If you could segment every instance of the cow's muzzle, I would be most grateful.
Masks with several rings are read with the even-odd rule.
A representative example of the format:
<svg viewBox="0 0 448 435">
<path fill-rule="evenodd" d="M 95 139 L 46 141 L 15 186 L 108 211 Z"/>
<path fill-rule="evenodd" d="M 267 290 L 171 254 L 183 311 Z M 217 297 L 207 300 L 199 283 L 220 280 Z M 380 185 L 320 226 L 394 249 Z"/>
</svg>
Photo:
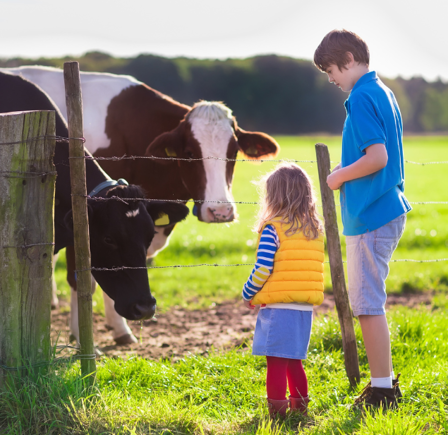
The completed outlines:
<svg viewBox="0 0 448 435">
<path fill-rule="evenodd" d="M 138 303 L 133 306 L 130 314 L 132 318 L 129 319 L 131 320 L 146 320 L 150 319 L 154 316 L 156 309 L 156 303 L 155 298 L 152 303 L 146 304 L 140 304 Z"/>
</svg>

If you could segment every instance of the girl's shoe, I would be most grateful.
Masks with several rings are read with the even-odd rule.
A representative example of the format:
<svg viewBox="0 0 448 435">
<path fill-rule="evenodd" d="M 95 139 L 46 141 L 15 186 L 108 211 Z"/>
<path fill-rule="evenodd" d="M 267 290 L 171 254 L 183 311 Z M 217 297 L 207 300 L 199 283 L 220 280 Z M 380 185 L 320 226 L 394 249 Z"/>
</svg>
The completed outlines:
<svg viewBox="0 0 448 435">
<path fill-rule="evenodd" d="M 291 412 L 298 414 L 303 414 L 301 415 L 308 416 L 307 411 L 309 400 L 310 402 L 309 396 L 297 398 L 290 396 L 289 395 L 290 407 Z"/>
<path fill-rule="evenodd" d="M 269 414 L 271 418 L 275 418 L 278 416 L 284 417 L 286 416 L 286 412 L 288 408 L 289 402 L 290 401 L 286 399 L 284 400 L 278 400 L 267 398 L 269 413 Z"/>
</svg>

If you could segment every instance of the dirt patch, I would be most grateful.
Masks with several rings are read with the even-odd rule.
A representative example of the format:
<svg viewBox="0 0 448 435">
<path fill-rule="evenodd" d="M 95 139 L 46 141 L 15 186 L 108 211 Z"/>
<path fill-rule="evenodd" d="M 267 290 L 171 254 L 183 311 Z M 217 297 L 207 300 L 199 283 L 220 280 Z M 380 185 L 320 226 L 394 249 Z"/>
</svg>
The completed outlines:
<svg viewBox="0 0 448 435">
<path fill-rule="evenodd" d="M 219 349 L 246 346 L 248 341 L 252 338 L 256 320 L 256 316 L 249 310 L 245 308 L 240 300 L 232 300 L 211 306 L 208 310 L 187 310 L 175 307 L 165 314 L 157 315 L 157 319 L 141 322 L 128 322 L 139 342 L 131 345 L 115 345 L 113 338 L 105 323 L 104 317 L 94 314 L 94 335 L 95 343 L 99 350 L 107 356 L 123 357 L 132 353 L 150 359 L 169 358 L 175 361 L 190 353 L 194 354 L 207 355 L 212 346 Z M 64 307 L 52 312 L 52 339 L 54 343 L 59 334 L 58 344 L 69 344 L 69 314 Z M 400 305 L 411 307 L 416 307 L 422 304 L 431 305 L 432 293 L 421 294 L 393 295 L 388 296 L 387 306 Z M 335 307 L 333 295 L 326 295 L 324 303 L 315 309 L 315 315 L 324 315 Z"/>
</svg>

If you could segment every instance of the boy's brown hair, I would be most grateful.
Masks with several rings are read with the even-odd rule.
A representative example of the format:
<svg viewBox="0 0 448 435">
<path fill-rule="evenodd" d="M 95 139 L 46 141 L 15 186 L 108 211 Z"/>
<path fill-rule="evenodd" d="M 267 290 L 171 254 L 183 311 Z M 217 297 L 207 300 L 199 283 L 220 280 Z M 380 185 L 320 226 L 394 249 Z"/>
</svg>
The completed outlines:
<svg viewBox="0 0 448 435">
<path fill-rule="evenodd" d="M 370 55 L 368 47 L 364 40 L 354 33 L 344 29 L 342 30 L 333 30 L 326 35 L 314 53 L 314 63 L 318 69 L 325 72 L 331 64 L 336 64 L 341 71 L 349 61 L 348 52 L 352 53 L 355 61 L 364 64 L 369 65 Z"/>
</svg>

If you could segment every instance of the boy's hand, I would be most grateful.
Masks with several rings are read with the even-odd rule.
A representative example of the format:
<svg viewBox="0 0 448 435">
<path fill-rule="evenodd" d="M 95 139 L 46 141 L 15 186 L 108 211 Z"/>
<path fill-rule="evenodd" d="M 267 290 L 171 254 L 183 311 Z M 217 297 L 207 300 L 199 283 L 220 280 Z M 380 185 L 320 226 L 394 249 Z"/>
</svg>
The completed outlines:
<svg viewBox="0 0 448 435">
<path fill-rule="evenodd" d="M 339 189 L 344 182 L 344 181 L 340 175 L 339 171 L 340 167 L 338 164 L 339 167 L 336 167 L 333 171 L 327 178 L 327 183 L 330 188 L 330 189 L 335 190 Z"/>
<path fill-rule="evenodd" d="M 340 169 L 341 169 L 341 163 L 339 163 L 332 171 L 332 173 Z"/>
<path fill-rule="evenodd" d="M 249 309 L 254 310 L 254 314 L 256 314 L 258 313 L 260 309 L 260 305 L 252 305 L 252 303 L 243 299 L 244 306 Z"/>
</svg>

